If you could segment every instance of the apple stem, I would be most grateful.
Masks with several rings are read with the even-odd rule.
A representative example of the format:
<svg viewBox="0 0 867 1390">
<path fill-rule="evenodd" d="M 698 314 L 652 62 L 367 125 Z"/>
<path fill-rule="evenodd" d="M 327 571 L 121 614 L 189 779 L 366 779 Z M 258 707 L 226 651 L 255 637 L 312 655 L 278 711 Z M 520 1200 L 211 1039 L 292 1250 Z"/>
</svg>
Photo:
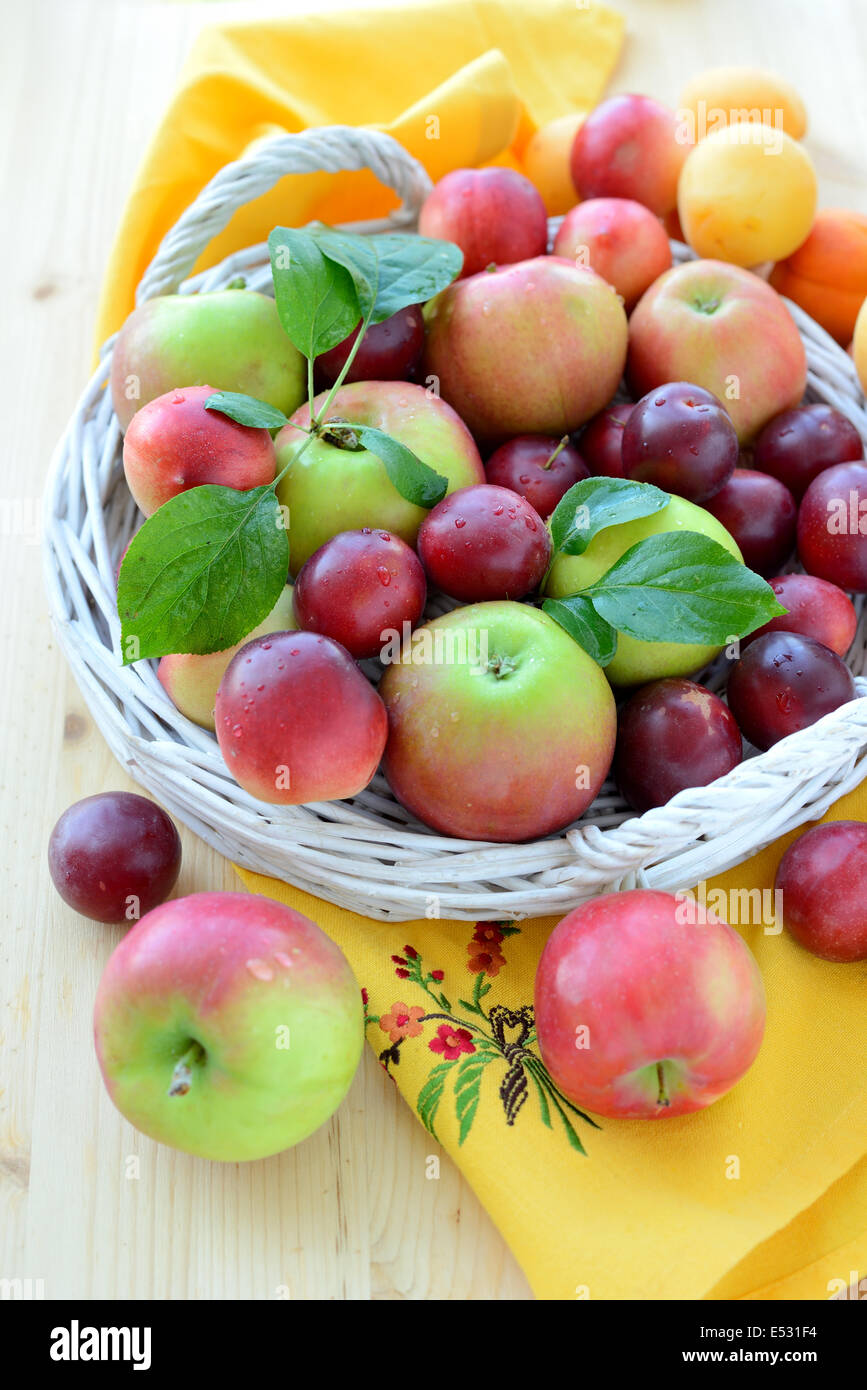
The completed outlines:
<svg viewBox="0 0 867 1390">
<path fill-rule="evenodd" d="M 191 1088 L 193 1067 L 199 1064 L 204 1057 L 204 1050 L 198 1042 L 192 1042 L 186 1051 L 178 1061 L 174 1069 L 170 1086 L 168 1092 L 169 1096 L 178 1096 L 187 1094 Z"/>
<path fill-rule="evenodd" d="M 546 461 L 542 466 L 545 470 L 549 470 L 553 463 L 564 448 L 569 442 L 569 435 L 564 435 L 554 450 Z"/>
<path fill-rule="evenodd" d="M 487 670 L 493 674 L 497 680 L 510 676 L 517 669 L 516 664 L 513 659 L 507 656 L 501 656 L 495 655 L 488 660 L 487 666 Z"/>
<path fill-rule="evenodd" d="M 663 1062 L 658 1061 L 656 1065 L 656 1070 L 658 1082 L 658 1091 L 657 1104 L 660 1106 L 670 1106 L 670 1101 L 667 1095 L 666 1088 Z"/>
</svg>

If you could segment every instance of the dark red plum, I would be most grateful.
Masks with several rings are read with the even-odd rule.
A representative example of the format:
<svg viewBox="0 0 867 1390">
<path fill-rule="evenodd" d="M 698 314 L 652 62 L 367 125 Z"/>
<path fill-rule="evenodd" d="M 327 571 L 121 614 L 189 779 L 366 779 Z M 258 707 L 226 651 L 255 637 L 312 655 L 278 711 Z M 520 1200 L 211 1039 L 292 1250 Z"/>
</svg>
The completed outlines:
<svg viewBox="0 0 867 1390">
<path fill-rule="evenodd" d="M 754 449 L 755 467 L 781 481 L 799 501 L 813 480 L 829 467 L 839 463 L 861 459 L 864 453 L 862 440 L 854 424 L 842 413 L 826 403 L 817 403 L 786 410 L 767 423 L 756 439 Z"/>
<path fill-rule="evenodd" d="M 292 603 L 300 629 L 322 633 L 340 642 L 353 657 L 359 659 L 379 654 L 390 630 L 403 635 L 405 622 L 411 630 L 421 619 L 426 601 L 425 572 L 417 555 L 402 539 L 384 531 L 365 528 L 339 533 L 324 544 L 302 566 L 295 583 Z"/>
<path fill-rule="evenodd" d="M 622 446 L 623 432 L 634 407 L 632 403 L 621 403 L 607 407 L 588 422 L 578 439 L 581 454 L 592 475 L 618 477 L 623 477 Z"/>
<path fill-rule="evenodd" d="M 620 709 L 614 771 L 621 794 L 638 813 L 663 804 L 685 788 L 706 786 L 738 765 L 742 757 L 742 737 L 734 717 L 723 701 L 702 686 L 685 679 L 664 679 L 643 687 Z"/>
<path fill-rule="evenodd" d="M 418 364 L 424 344 L 424 322 L 420 307 L 413 304 L 368 329 L 344 381 L 348 382 L 388 380 L 409 380 Z M 319 386 L 323 388 L 333 385 L 342 370 L 360 330 L 358 326 L 346 339 L 315 359 L 315 371 Z"/>
<path fill-rule="evenodd" d="M 782 914 L 785 927 L 807 950 L 826 960 L 844 963 L 867 960 L 867 898 L 864 887 L 867 877 L 867 824 L 854 821 L 840 821 L 819 825 L 809 830 L 792 844 L 781 859 L 774 886 L 782 894 Z"/>
<path fill-rule="evenodd" d="M 50 837 L 48 853 L 50 875 L 61 898 L 82 915 L 104 923 L 131 923 L 167 899 L 178 877 L 181 861 L 181 842 L 176 827 L 163 809 L 143 796 L 127 792 L 104 792 L 83 799 L 68 807 L 57 822 Z"/>
<path fill-rule="evenodd" d="M 764 576 L 774 574 L 794 551 L 797 522 L 797 505 L 790 491 L 778 480 L 756 470 L 737 468 L 722 488 L 704 503 L 706 509 L 720 521 L 739 546 L 746 566 Z"/>
<path fill-rule="evenodd" d="M 551 554 L 551 538 L 540 516 L 524 498 L 505 488 L 482 484 L 455 491 L 437 504 L 423 521 L 418 534 L 418 552 L 431 584 L 465 603 L 502 599 L 520 599 L 537 587 L 545 574 Z"/>
<path fill-rule="evenodd" d="M 835 652 L 810 638 L 787 632 L 773 632 L 758 638 L 748 646 L 731 671 L 727 691 L 729 706 L 746 738 L 759 750 L 766 750 L 783 738 L 808 727 L 843 704 L 855 698 L 856 693 L 853 675 Z"/>
<path fill-rule="evenodd" d="M 686 382 L 671 382 L 647 393 L 634 407 L 624 429 L 622 445 L 623 476 L 641 482 L 650 483 L 695 503 L 702 503 L 719 491 L 731 476 L 738 462 L 739 448 L 735 427 L 722 402 L 710 392 Z"/>
<path fill-rule="evenodd" d="M 850 592 L 867 593 L 867 465 L 855 461 L 828 468 L 810 484 L 801 504 L 798 517 L 797 539 L 799 555 L 807 572 Z"/>
<path fill-rule="evenodd" d="M 563 496 L 575 483 L 589 477 L 589 470 L 578 450 L 565 439 L 561 440 L 548 436 L 525 435 L 516 437 L 500 446 L 487 461 L 485 468 L 488 483 L 509 489 L 524 497 L 542 518 L 550 516 Z"/>
</svg>

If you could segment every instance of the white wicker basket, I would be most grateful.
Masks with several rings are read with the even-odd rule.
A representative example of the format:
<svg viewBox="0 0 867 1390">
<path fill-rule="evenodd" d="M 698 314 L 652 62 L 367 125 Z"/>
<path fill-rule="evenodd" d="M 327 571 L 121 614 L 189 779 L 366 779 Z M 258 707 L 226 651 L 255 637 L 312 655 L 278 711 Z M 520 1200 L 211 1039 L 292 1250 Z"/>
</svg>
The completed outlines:
<svg viewBox="0 0 867 1390">
<path fill-rule="evenodd" d="M 45 574 L 54 626 L 86 701 L 114 754 L 136 780 L 211 845 L 243 866 L 279 878 L 373 918 L 400 921 L 428 915 L 471 920 L 562 914 L 598 891 L 640 883 L 675 892 L 738 863 L 781 834 L 820 814 L 867 775 L 867 620 L 863 611 L 849 661 L 861 697 L 707 787 L 683 792 L 663 807 L 634 818 L 610 782 L 579 824 L 560 835 L 522 845 L 465 842 L 433 834 L 397 804 L 382 776 L 350 802 L 279 807 L 262 804 L 239 788 L 225 768 L 215 738 L 176 711 L 156 677 L 155 662 L 120 665 L 115 566 L 137 522 L 136 508 L 123 479 L 120 432 L 107 387 L 111 353 L 110 341 L 56 451 L 46 491 Z M 388 223 L 353 224 L 358 232 L 411 227 L 431 183 L 425 172 L 395 141 L 381 133 L 336 127 L 280 137 L 218 173 L 166 237 L 138 289 L 138 302 L 158 294 L 218 289 L 241 272 L 252 289 L 271 289 L 267 249 L 263 244 L 232 255 L 216 268 L 184 281 L 201 252 L 239 207 L 291 173 L 369 168 L 403 200 Z M 809 358 L 808 400 L 826 400 L 847 413 L 867 441 L 867 414 L 851 360 L 809 317 L 790 304 Z M 724 672 L 711 670 L 707 682 L 720 685 Z M 677 260 L 692 253 L 674 242 Z"/>
</svg>

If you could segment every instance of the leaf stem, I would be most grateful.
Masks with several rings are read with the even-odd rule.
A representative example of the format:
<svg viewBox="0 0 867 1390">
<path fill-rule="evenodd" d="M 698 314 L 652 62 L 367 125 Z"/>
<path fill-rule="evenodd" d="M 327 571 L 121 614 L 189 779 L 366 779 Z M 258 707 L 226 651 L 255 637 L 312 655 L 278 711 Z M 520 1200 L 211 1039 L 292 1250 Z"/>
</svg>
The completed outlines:
<svg viewBox="0 0 867 1390">
<path fill-rule="evenodd" d="M 312 429 L 306 433 L 306 437 L 298 450 L 276 476 L 270 486 L 275 495 L 277 486 L 289 470 L 298 460 L 313 440 L 318 437 L 316 431 Z"/>
<path fill-rule="evenodd" d="M 340 372 L 335 382 L 328 393 L 324 404 L 312 419 L 312 426 L 314 431 L 318 429 L 321 422 L 326 415 L 336 394 L 343 384 L 368 328 L 375 305 L 371 304 L 368 314 L 363 318 L 354 343 Z M 311 414 L 312 412 L 312 397 L 311 399 Z"/>
</svg>

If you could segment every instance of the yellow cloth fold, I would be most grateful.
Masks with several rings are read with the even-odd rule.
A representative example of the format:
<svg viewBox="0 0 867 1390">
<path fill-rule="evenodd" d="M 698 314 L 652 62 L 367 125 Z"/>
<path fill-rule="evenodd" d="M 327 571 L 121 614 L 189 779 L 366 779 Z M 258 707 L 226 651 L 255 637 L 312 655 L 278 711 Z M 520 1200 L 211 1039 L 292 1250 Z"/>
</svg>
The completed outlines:
<svg viewBox="0 0 867 1390">
<path fill-rule="evenodd" d="M 213 175 L 262 137 L 330 124 L 373 126 L 395 136 L 436 179 L 452 168 L 514 161 L 535 127 L 556 117 L 596 103 L 617 58 L 624 26 L 620 16 L 599 4 L 576 5 L 574 0 L 474 0 L 435 0 L 426 4 L 295 15 L 283 20 L 230 22 L 204 30 L 191 51 L 172 102 L 143 160 L 114 244 L 98 315 L 97 346 L 116 330 L 133 307 L 135 288 L 165 235 Z M 217 263 L 232 251 L 261 242 L 275 225 L 301 225 L 315 218 L 335 222 L 384 216 L 397 201 L 370 173 L 290 176 L 238 212 L 201 258 L 198 269 Z"/>
<path fill-rule="evenodd" d="M 536 962 L 551 921 L 496 926 L 427 921 L 385 927 L 275 882 L 242 872 L 246 886 L 289 902 L 317 920 L 344 949 L 368 995 L 368 1036 L 410 1105 L 422 1114 L 461 1167 L 516 1253 L 538 1295 L 553 1298 L 823 1298 L 867 1263 L 867 1097 L 864 1086 L 863 1003 L 867 966 L 830 966 L 758 926 L 743 929 L 762 966 L 769 992 L 768 1035 L 756 1065 L 734 1092 L 704 1114 L 651 1124 L 605 1121 L 599 1128 L 569 1110 L 540 1067 L 529 1013 Z M 118 328 L 133 304 L 134 289 L 162 238 L 214 172 L 268 134 L 333 123 L 377 126 L 399 138 L 435 178 L 454 166 L 516 161 L 536 125 L 597 102 L 619 52 L 623 22 L 603 6 L 564 0 L 441 0 L 437 3 L 222 25 L 204 31 L 190 54 L 175 97 L 143 162 L 117 236 L 100 308 L 98 342 Z M 382 216 L 395 201 L 369 174 L 291 177 L 238 214 L 200 260 L 201 267 L 266 237 L 273 224 Z M 733 890 L 770 886 L 780 844 L 712 884 Z M 835 816 L 866 816 L 867 796 L 862 792 L 837 805 Z"/>
<path fill-rule="evenodd" d="M 771 889 L 776 866 L 793 833 L 735 869 L 703 885 L 711 906 L 722 901 L 759 961 L 768 994 L 768 1028 L 758 1059 L 746 1077 L 725 1097 L 701 1114 L 650 1122 L 601 1120 L 599 1128 L 569 1111 L 540 1064 L 530 1013 L 536 963 L 554 918 L 513 925 L 423 921 L 397 925 L 375 923 L 268 878 L 237 869 L 247 888 L 272 896 L 315 918 L 346 953 L 367 996 L 368 1039 L 407 1100 L 460 1166 L 519 1260 L 537 1296 L 554 1299 L 825 1299 L 867 1273 L 867 1079 L 863 1034 L 867 964 L 833 965 L 813 957 L 775 927 Z M 866 819 L 867 790 L 860 789 L 838 803 L 826 819 Z"/>
</svg>

